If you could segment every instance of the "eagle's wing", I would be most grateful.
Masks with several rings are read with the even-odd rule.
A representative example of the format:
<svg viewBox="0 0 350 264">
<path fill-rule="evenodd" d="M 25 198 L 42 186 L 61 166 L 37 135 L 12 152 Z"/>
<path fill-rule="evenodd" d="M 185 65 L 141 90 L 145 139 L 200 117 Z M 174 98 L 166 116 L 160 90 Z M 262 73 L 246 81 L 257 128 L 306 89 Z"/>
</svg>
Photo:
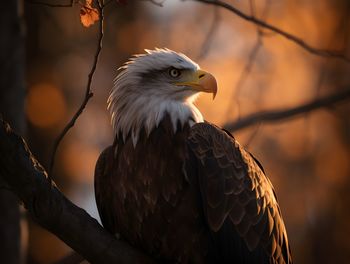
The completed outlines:
<svg viewBox="0 0 350 264">
<path fill-rule="evenodd" d="M 107 229 L 110 233 L 115 234 L 116 223 L 117 216 L 115 214 L 115 208 L 113 204 L 114 200 L 112 196 L 117 191 L 115 184 L 111 183 L 112 177 L 109 175 L 112 170 L 114 154 L 113 148 L 114 147 L 110 146 L 103 151 L 100 155 L 96 164 L 95 171 L 94 183 L 95 191 L 95 197 L 97 206 L 102 223 L 105 229 Z"/>
<path fill-rule="evenodd" d="M 220 262 L 230 262 L 234 260 L 238 263 L 292 263 L 286 232 L 277 200 L 271 183 L 262 170 L 260 166 L 250 154 L 242 148 L 236 140 L 227 132 L 208 123 L 199 123 L 192 127 L 188 140 L 188 144 L 191 151 L 192 162 L 197 163 L 197 172 L 204 213 L 212 235 L 215 250 Z"/>
</svg>

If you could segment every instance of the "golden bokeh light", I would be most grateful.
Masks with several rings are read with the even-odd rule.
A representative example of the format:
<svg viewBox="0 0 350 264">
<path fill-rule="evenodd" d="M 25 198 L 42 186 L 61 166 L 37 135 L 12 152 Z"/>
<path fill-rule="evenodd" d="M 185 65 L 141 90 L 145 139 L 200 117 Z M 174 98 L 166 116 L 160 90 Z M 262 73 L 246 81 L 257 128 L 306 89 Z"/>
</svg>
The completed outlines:
<svg viewBox="0 0 350 264">
<path fill-rule="evenodd" d="M 34 85 L 30 88 L 26 100 L 26 113 L 29 121 L 35 126 L 43 128 L 49 128 L 59 123 L 64 117 L 66 113 L 66 105 L 64 97 L 60 89 L 52 84 L 46 83 L 42 83 Z"/>
</svg>

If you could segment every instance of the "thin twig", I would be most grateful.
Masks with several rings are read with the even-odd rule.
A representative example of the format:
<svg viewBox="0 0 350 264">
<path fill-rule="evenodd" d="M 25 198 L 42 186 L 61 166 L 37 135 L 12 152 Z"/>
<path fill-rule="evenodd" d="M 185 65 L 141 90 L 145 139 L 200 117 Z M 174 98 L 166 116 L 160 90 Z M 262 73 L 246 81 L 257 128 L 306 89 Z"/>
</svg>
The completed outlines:
<svg viewBox="0 0 350 264">
<path fill-rule="evenodd" d="M 236 103 L 238 111 L 238 116 L 239 118 L 241 114 L 241 110 L 239 96 L 246 80 L 250 74 L 252 70 L 255 61 L 261 47 L 262 47 L 264 34 L 260 26 L 257 26 L 256 33 L 257 36 L 255 45 L 253 47 L 250 52 L 248 56 L 248 60 L 243 70 L 240 75 L 235 87 L 234 91 L 232 94 L 232 100 L 236 99 Z M 261 19 L 265 20 L 267 15 L 268 15 L 270 1 L 267 0 L 265 4 L 265 5 Z M 250 3 L 251 15 L 255 17 L 255 1 L 251 0 L 248 2 Z M 226 114 L 227 118 L 230 118 L 233 105 L 234 104 L 229 104 L 228 109 L 227 107 Z"/>
<path fill-rule="evenodd" d="M 107 2 L 102 4 L 102 9 L 110 4 L 114 1 L 116 0 L 110 0 L 108 1 Z"/>
<path fill-rule="evenodd" d="M 225 2 L 218 0 L 193 0 L 195 1 L 207 4 L 219 6 L 228 10 L 235 14 L 243 19 L 253 23 L 266 29 L 268 29 L 280 35 L 293 42 L 307 51 L 312 54 L 317 55 L 323 57 L 330 57 L 337 58 L 350 63 L 350 59 L 344 55 L 336 51 L 321 49 L 313 47 L 300 38 L 277 27 L 259 19 L 251 15 L 246 14 L 241 11 L 233 6 Z"/>
<path fill-rule="evenodd" d="M 69 122 L 64 128 L 55 141 L 51 158 L 49 170 L 49 179 L 52 174 L 57 150 L 61 142 L 69 130 L 74 126 L 77 119 L 81 115 L 87 104 L 93 95 L 91 87 L 94 74 L 96 70 L 99 57 L 102 47 L 104 33 L 103 30 L 104 18 L 103 9 L 103 5 L 99 1 L 95 1 L 98 3 L 98 9 L 100 17 L 99 24 L 99 30 L 98 43 L 96 51 L 94 57 L 93 64 L 89 73 L 86 88 L 85 95 L 82 103 L 77 111 Z"/>
<path fill-rule="evenodd" d="M 262 47 L 263 43 L 263 31 L 260 26 L 257 26 L 256 33 L 257 31 L 257 38 L 256 43 L 250 54 L 249 59 L 246 70 L 246 76 L 244 76 L 244 72 L 242 73 L 241 78 L 247 78 L 249 74 L 250 74 L 253 67 L 253 62 L 255 61 L 261 47 Z M 235 90 L 235 97 L 237 101 L 238 116 L 240 117 L 241 113 L 241 108 L 240 104 L 239 95 L 243 86 L 244 85 L 240 85 L 240 82 L 244 83 L 243 80 L 245 79 L 240 79 Z M 260 128 L 260 124 L 257 124 L 250 135 L 248 139 L 244 144 L 245 148 L 249 149 L 248 148 L 255 138 Z M 263 14 L 261 17 L 262 20 L 266 20 L 266 17 L 268 13 L 270 5 L 270 1 L 266 0 L 264 9 Z M 255 1 L 253 0 L 249 0 L 250 7 L 252 16 L 256 16 L 256 12 Z M 258 94 L 261 95 L 261 93 Z"/>
<path fill-rule="evenodd" d="M 338 25 L 336 26 L 334 31 L 328 42 L 327 47 L 331 47 L 335 44 L 339 43 L 340 41 L 344 43 L 342 46 L 344 47 L 344 51 L 347 46 L 346 39 L 347 25 L 350 12 L 350 5 L 345 11 L 343 16 L 339 19 Z M 329 65 L 329 58 L 325 60 L 324 60 L 320 68 L 317 81 L 316 80 L 315 96 L 319 95 L 324 84 L 326 80 L 326 74 L 327 68 Z M 344 35 L 342 40 L 340 36 Z"/>
<path fill-rule="evenodd" d="M 262 45 L 262 39 L 261 34 L 258 34 L 257 40 L 248 57 L 248 60 L 242 72 L 241 73 L 236 85 L 235 90 L 236 91 L 232 94 L 235 99 L 236 99 L 238 108 L 238 116 L 240 116 L 240 100 L 237 98 L 240 96 L 238 96 L 247 78 L 250 74 L 254 64 L 254 62 Z M 231 113 L 233 105 L 231 104 L 230 103 L 226 111 L 226 115 L 227 117 L 231 116 Z"/>
<path fill-rule="evenodd" d="M 74 0 L 71 0 L 69 4 L 68 3 L 66 4 L 55 4 L 41 1 L 31 0 L 27 0 L 25 1 L 31 4 L 40 5 L 51 7 L 72 7 L 74 3 Z"/>
<path fill-rule="evenodd" d="M 152 0 L 140 0 L 143 1 L 147 1 L 157 6 L 162 7 L 163 7 L 163 5 L 165 1 L 165 0 L 160 1 Z"/>
<path fill-rule="evenodd" d="M 249 137 L 244 143 L 244 147 L 247 149 L 248 149 L 250 145 L 253 141 L 257 135 L 260 130 L 261 126 L 261 125 L 262 124 L 258 123 L 252 132 Z"/>
<path fill-rule="evenodd" d="M 236 100 L 238 112 L 238 117 L 241 118 L 241 108 L 240 104 L 239 95 L 244 84 L 246 80 L 250 74 L 253 68 L 253 65 L 260 50 L 263 45 L 263 37 L 265 37 L 264 33 L 261 27 L 257 25 L 256 33 L 257 37 L 256 42 L 249 55 L 247 63 L 236 85 L 235 91 L 233 95 Z M 258 124 L 253 130 L 249 138 L 245 144 L 245 146 L 247 149 L 253 141 L 257 134 L 260 128 L 260 124 Z M 269 13 L 270 5 L 270 0 L 266 0 L 264 9 L 260 19 L 265 21 Z M 256 13 L 255 0 L 250 0 L 249 2 L 251 11 L 251 15 L 255 17 Z M 229 118 L 231 112 L 232 104 L 229 104 L 226 114 Z"/>
<path fill-rule="evenodd" d="M 218 7 L 215 6 L 214 9 L 214 16 L 210 27 L 202 45 L 200 52 L 197 58 L 198 61 L 204 59 L 208 54 L 211 47 L 212 41 L 213 43 L 215 33 L 216 33 L 221 21 L 220 11 Z"/>
<path fill-rule="evenodd" d="M 298 115 L 305 114 L 317 109 L 325 107 L 329 107 L 337 103 L 350 99 L 350 89 L 346 89 L 337 93 L 323 98 L 317 99 L 311 102 L 295 107 L 286 109 L 266 111 L 254 113 L 234 122 L 229 122 L 223 125 L 224 128 L 230 131 L 236 131 L 248 127 L 252 125 L 257 124 L 264 122 L 275 122 L 294 117 Z"/>
</svg>

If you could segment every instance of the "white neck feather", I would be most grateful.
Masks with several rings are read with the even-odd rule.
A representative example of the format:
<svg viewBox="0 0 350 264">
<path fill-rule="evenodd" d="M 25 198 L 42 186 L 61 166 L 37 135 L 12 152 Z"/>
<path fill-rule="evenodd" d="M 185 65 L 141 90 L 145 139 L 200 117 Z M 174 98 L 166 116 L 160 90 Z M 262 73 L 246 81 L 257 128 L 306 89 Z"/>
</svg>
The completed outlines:
<svg viewBox="0 0 350 264">
<path fill-rule="evenodd" d="M 121 95 L 120 98 L 112 98 L 113 95 L 118 97 L 118 94 L 114 94 L 112 93 L 109 99 L 109 103 L 108 107 L 111 113 L 111 120 L 115 135 L 122 134 L 124 142 L 130 133 L 133 143 L 133 145 L 136 146 L 141 129 L 144 128 L 148 136 L 153 129 L 157 127 L 167 113 L 170 116 L 174 132 L 176 132 L 178 123 L 179 121 L 182 127 L 188 122 L 191 127 L 194 123 L 203 122 L 203 117 L 199 110 L 195 106 L 192 102 L 194 100 L 189 100 L 184 102 L 159 98 L 138 97 L 135 101 L 131 94 L 129 97 Z"/>
</svg>

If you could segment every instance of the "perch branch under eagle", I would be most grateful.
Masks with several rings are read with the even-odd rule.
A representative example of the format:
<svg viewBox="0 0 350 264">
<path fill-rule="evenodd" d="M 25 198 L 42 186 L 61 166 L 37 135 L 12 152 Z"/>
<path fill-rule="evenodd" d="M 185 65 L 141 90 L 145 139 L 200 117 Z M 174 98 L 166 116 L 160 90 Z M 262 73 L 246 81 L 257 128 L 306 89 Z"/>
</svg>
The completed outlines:
<svg viewBox="0 0 350 264">
<path fill-rule="evenodd" d="M 119 236 L 161 262 L 172 263 L 292 263 L 286 231 L 273 187 L 258 161 L 249 153 L 243 149 L 231 134 L 203 120 L 202 113 L 192 104 L 200 91 L 216 94 L 217 86 L 215 78 L 210 74 L 201 70 L 197 64 L 184 55 L 167 49 L 156 49 L 130 59 L 120 70 L 108 101 L 108 107 L 111 113 L 115 137 L 114 144 L 103 151 L 98 160 L 95 172 L 95 189 L 97 205 L 103 225 L 108 231 Z"/>
</svg>

